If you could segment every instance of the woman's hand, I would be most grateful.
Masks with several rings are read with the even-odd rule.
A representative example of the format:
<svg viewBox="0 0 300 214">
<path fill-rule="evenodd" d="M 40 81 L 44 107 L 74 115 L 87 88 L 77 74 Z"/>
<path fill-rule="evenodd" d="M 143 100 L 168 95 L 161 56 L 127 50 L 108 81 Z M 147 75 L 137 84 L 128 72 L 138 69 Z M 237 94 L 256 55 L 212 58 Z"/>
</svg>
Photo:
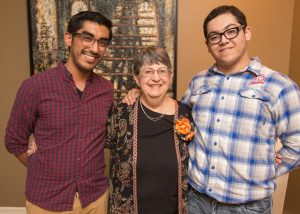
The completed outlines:
<svg viewBox="0 0 300 214">
<path fill-rule="evenodd" d="M 280 154 L 278 153 L 276 153 L 275 158 L 275 162 L 276 166 L 280 165 L 282 163 L 281 158 L 282 158 Z"/>
<path fill-rule="evenodd" d="M 29 141 L 27 152 L 28 157 L 29 156 L 36 152 L 37 150 L 37 146 L 34 138 L 32 137 Z"/>
</svg>

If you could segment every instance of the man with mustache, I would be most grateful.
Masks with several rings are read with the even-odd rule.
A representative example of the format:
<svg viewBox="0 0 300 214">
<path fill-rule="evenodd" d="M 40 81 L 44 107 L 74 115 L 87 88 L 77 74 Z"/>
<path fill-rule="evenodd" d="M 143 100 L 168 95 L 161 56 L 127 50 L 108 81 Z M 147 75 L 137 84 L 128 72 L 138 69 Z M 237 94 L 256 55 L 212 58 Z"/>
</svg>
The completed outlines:
<svg viewBox="0 0 300 214">
<path fill-rule="evenodd" d="M 40 73 L 23 82 L 17 94 L 6 130 L 5 142 L 7 150 L 18 158 L 27 167 L 26 198 L 26 205 L 27 213 L 31 214 L 42 213 L 85 213 L 98 214 L 107 212 L 108 189 L 108 180 L 104 173 L 105 167 L 103 147 L 105 142 L 106 124 L 109 109 L 113 102 L 113 87 L 111 83 L 92 71 L 102 58 L 108 45 L 112 38 L 112 22 L 98 12 L 86 11 L 74 15 L 69 22 L 67 31 L 64 35 L 64 42 L 69 48 L 69 55 L 66 61 L 61 62 L 56 67 Z M 26 153 L 28 146 L 28 139 L 32 133 L 39 149 L 28 158 Z"/>
</svg>

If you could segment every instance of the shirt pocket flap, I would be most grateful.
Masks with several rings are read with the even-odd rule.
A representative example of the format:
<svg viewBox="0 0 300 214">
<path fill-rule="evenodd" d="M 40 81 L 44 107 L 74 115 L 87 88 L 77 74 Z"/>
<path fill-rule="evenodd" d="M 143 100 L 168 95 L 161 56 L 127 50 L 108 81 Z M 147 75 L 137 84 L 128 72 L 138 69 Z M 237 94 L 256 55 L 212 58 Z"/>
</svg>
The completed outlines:
<svg viewBox="0 0 300 214">
<path fill-rule="evenodd" d="M 250 99 L 258 99 L 266 102 L 269 101 L 270 101 L 270 94 L 268 92 L 264 91 L 251 88 L 247 88 L 245 89 L 241 89 L 239 92 L 240 96 Z"/>
<path fill-rule="evenodd" d="M 193 91 L 192 95 L 194 96 L 197 95 L 205 94 L 209 92 L 213 89 L 213 85 L 209 85 L 208 84 L 204 85 L 200 87 Z"/>
</svg>

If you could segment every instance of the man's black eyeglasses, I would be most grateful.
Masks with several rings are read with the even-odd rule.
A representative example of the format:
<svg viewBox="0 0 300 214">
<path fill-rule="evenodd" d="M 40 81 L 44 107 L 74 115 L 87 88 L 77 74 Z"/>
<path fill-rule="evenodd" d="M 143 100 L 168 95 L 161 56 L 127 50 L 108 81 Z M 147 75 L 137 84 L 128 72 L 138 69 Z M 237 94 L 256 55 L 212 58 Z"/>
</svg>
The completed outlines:
<svg viewBox="0 0 300 214">
<path fill-rule="evenodd" d="M 98 46 L 101 47 L 107 47 L 110 43 L 109 39 L 104 38 L 98 39 L 100 40 L 96 40 L 93 36 L 87 33 L 82 32 L 84 33 L 73 33 L 74 36 L 79 36 L 79 37 L 81 40 L 83 45 L 88 48 L 92 47 L 96 41 L 97 41 Z"/>
<path fill-rule="evenodd" d="M 243 25 L 240 25 L 242 26 L 235 27 L 228 29 L 221 33 L 212 33 L 207 36 L 207 42 L 210 44 L 215 44 L 219 43 L 222 39 L 223 34 L 225 37 L 226 38 L 230 40 L 238 36 L 239 33 L 241 29 L 243 29 L 247 26 Z"/>
</svg>

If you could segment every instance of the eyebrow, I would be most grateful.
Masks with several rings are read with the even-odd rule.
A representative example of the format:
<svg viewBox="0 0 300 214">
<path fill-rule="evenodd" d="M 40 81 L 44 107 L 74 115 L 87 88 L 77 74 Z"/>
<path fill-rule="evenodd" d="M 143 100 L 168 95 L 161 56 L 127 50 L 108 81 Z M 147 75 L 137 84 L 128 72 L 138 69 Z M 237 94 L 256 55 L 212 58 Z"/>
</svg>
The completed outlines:
<svg viewBox="0 0 300 214">
<path fill-rule="evenodd" d="M 84 31 L 80 33 L 85 34 L 92 36 L 93 37 L 95 36 L 91 33 L 87 31 Z"/>
<path fill-rule="evenodd" d="M 237 24 L 229 24 L 223 29 L 222 33 L 223 32 L 231 28 L 238 27 Z M 208 36 L 212 34 L 218 34 L 221 32 L 213 31 L 209 33 L 206 35 Z"/>
<path fill-rule="evenodd" d="M 87 31 L 83 31 L 82 34 L 85 34 L 93 37 L 94 38 L 96 37 L 91 33 Z M 97 40 L 104 41 L 109 41 L 109 38 L 103 37 L 105 38 L 100 38 Z"/>
</svg>

